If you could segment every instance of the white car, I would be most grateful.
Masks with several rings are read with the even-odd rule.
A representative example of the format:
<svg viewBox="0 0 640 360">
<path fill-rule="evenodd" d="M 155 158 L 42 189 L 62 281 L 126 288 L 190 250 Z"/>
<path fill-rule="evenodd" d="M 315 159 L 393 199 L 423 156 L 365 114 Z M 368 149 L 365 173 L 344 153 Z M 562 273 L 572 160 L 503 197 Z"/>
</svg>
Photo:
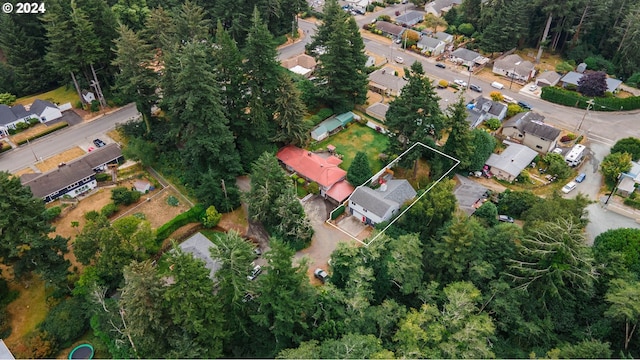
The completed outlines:
<svg viewBox="0 0 640 360">
<path fill-rule="evenodd" d="M 396 58 L 395 56 L 395 61 L 400 64 L 401 64 L 405 61 L 404 60 L 402 57 L 398 56 Z"/>
<path fill-rule="evenodd" d="M 566 194 L 567 194 L 576 188 L 577 184 L 575 181 L 571 181 L 562 188 L 562 192 Z"/>
<path fill-rule="evenodd" d="M 462 87 L 467 87 L 468 84 L 465 81 L 457 79 L 453 81 L 455 82 L 454 83 Z"/>
<path fill-rule="evenodd" d="M 528 90 L 532 92 L 537 90 L 538 86 L 537 88 L 537 85 L 533 84 L 529 86 L 528 89 Z"/>
</svg>

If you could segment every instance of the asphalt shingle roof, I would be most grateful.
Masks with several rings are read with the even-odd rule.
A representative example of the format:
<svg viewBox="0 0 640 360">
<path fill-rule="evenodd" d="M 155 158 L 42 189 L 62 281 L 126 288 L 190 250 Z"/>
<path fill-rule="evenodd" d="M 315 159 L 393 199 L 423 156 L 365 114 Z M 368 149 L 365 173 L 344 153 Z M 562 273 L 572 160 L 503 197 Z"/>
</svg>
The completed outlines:
<svg viewBox="0 0 640 360">
<path fill-rule="evenodd" d="M 383 217 L 390 208 L 396 205 L 400 205 L 407 201 L 412 199 L 416 196 L 416 192 L 407 180 L 401 179 L 397 180 L 391 180 L 387 182 L 385 191 L 375 190 L 365 186 L 357 188 L 350 198 L 351 201 L 361 206 L 379 217 Z"/>
</svg>

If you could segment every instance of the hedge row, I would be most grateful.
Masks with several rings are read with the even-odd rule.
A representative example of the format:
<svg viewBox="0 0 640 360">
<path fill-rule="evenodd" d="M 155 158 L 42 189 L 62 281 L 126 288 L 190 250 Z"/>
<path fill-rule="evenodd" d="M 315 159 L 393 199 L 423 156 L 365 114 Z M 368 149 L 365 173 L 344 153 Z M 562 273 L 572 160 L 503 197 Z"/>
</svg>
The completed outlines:
<svg viewBox="0 0 640 360">
<path fill-rule="evenodd" d="M 1 142 L 0 149 L 0 153 L 11 149 L 11 146 L 3 142 L 2 144 Z"/>
<path fill-rule="evenodd" d="M 335 220 L 336 219 L 342 214 L 345 212 L 345 207 L 344 205 L 340 205 L 331 215 L 331 220 Z"/>
<path fill-rule="evenodd" d="M 205 212 L 204 206 L 197 204 L 189 210 L 183 213 L 178 215 L 171 220 L 160 227 L 156 231 L 156 239 L 159 243 L 165 240 L 170 235 L 181 227 L 190 223 L 200 222 Z"/>
<path fill-rule="evenodd" d="M 542 90 L 541 98 L 547 101 L 563 105 L 586 109 L 588 105 L 587 102 L 593 98 L 583 96 L 576 92 L 557 87 L 543 87 Z M 608 98 L 595 98 L 591 110 L 598 111 L 616 111 L 640 109 L 640 98 L 638 95 L 633 97 L 623 98 L 612 97 Z"/>
<path fill-rule="evenodd" d="M 27 143 L 27 141 L 31 141 L 39 138 L 66 127 L 69 125 L 65 122 L 61 122 L 51 126 L 46 129 L 42 132 L 25 139 L 18 142 L 17 143 L 18 146 Z"/>
</svg>

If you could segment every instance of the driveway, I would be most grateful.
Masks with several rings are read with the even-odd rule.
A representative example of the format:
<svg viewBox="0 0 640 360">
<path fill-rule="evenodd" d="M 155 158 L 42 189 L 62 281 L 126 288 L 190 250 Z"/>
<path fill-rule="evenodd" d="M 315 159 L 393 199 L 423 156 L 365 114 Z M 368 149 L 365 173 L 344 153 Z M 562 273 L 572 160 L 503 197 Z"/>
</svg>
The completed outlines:
<svg viewBox="0 0 640 360">
<path fill-rule="evenodd" d="M 320 196 L 315 196 L 302 204 L 315 232 L 310 246 L 296 253 L 295 258 L 298 260 L 306 256 L 309 260 L 308 267 L 309 265 L 308 274 L 313 279 L 313 271 L 318 268 L 328 269 L 328 261 L 332 253 L 340 242 L 351 242 L 356 243 L 349 236 L 334 228 L 326 224 L 325 221 L 334 207 Z"/>
</svg>

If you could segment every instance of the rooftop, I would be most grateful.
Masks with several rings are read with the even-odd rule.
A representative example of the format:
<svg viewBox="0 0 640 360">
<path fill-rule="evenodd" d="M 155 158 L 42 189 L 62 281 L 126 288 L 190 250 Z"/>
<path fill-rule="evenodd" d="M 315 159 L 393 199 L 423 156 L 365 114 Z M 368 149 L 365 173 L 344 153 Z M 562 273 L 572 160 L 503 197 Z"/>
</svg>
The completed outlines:
<svg viewBox="0 0 640 360">
<path fill-rule="evenodd" d="M 472 61 L 476 63 L 481 64 L 486 63 L 489 59 L 474 51 L 464 48 L 459 48 L 457 49 L 451 53 L 451 56 L 454 57 L 462 59 L 465 61 Z"/>
<path fill-rule="evenodd" d="M 520 132 L 534 135 L 547 140 L 555 140 L 561 132 L 561 130 L 543 122 L 544 116 L 530 111 L 528 112 L 517 114 L 503 124 L 503 127 L 516 127 Z"/>
<path fill-rule="evenodd" d="M 456 186 L 453 193 L 456 198 L 459 207 L 469 216 L 475 212 L 478 202 L 482 200 L 484 195 L 488 190 L 487 188 L 476 182 L 465 177 L 455 174 Z"/>
<path fill-rule="evenodd" d="M 204 261 L 206 268 L 210 270 L 210 278 L 214 280 L 215 273 L 220 269 L 221 265 L 220 261 L 212 258 L 210 251 L 210 247 L 215 247 L 215 244 L 205 236 L 199 232 L 198 232 L 182 243 L 178 246 L 186 253 L 190 253 L 194 258 Z"/>
<path fill-rule="evenodd" d="M 410 24 L 414 24 L 420 21 L 424 18 L 424 13 L 416 11 L 410 11 L 402 15 L 396 17 L 396 22 L 401 23 Z"/>
<path fill-rule="evenodd" d="M 396 36 L 400 36 L 405 29 L 404 27 L 397 25 L 384 21 L 378 21 L 375 25 L 376 29 L 378 29 L 385 33 L 392 34 L 390 35 Z"/>
<path fill-rule="evenodd" d="M 346 199 L 353 193 L 355 188 L 346 180 L 342 180 L 333 185 L 326 193 L 330 197 L 340 203 L 342 203 Z"/>
<path fill-rule="evenodd" d="M 369 80 L 385 88 L 385 90 L 389 89 L 389 90 L 397 92 L 401 90 L 408 82 L 400 77 L 394 75 L 396 71 L 390 67 L 386 67 L 375 71 L 369 74 Z"/>
<path fill-rule="evenodd" d="M 506 149 L 500 154 L 492 154 L 486 162 L 487 165 L 500 169 L 515 177 L 517 177 L 533 160 L 538 154 L 537 152 L 526 146 L 506 141 L 503 141 L 504 144 L 508 145 Z"/>
<path fill-rule="evenodd" d="M 316 182 L 323 187 L 330 187 L 346 177 L 346 171 L 338 167 L 342 160 L 332 155 L 326 158 L 320 156 L 309 151 L 290 145 L 280 149 L 276 155 L 279 160 L 299 174 L 306 178 Z"/>
<path fill-rule="evenodd" d="M 383 217 L 387 212 L 390 207 L 397 205 L 401 205 L 405 202 L 412 199 L 416 196 L 416 192 L 406 179 L 397 179 L 395 180 L 390 180 L 379 188 L 375 190 L 367 186 L 358 187 L 351 197 L 350 200 L 368 210 L 372 212 L 379 217 Z"/>
<path fill-rule="evenodd" d="M 584 74 L 572 71 L 562 77 L 560 81 L 570 84 L 578 86 L 578 82 Z M 622 81 L 620 80 L 607 77 L 606 80 L 607 87 L 607 91 L 611 92 L 615 92 L 622 83 Z"/>
</svg>

